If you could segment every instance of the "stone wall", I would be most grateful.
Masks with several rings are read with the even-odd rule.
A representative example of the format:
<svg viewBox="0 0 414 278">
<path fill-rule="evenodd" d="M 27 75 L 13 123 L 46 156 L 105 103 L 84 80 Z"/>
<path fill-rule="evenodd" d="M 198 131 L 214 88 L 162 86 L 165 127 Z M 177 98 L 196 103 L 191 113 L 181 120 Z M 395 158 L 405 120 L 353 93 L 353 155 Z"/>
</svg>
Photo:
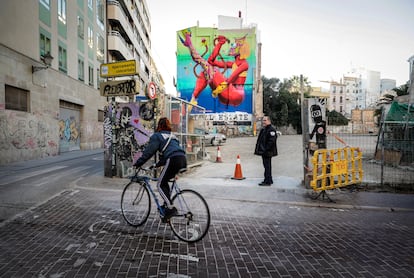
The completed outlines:
<svg viewBox="0 0 414 278">
<path fill-rule="evenodd" d="M 94 149 L 103 147 L 103 122 L 98 122 L 98 110 L 104 110 L 107 103 L 105 97 L 101 97 L 98 90 L 86 85 L 82 82 L 69 77 L 63 73 L 51 68 L 38 71 L 32 73 L 32 65 L 39 66 L 39 62 L 18 53 L 0 44 L 0 149 L 2 153 L 0 157 L 0 165 L 6 164 L 23 160 L 37 159 L 58 154 L 60 137 L 58 124 L 60 108 L 60 100 L 75 104 L 80 108 L 80 149 Z M 28 91 L 29 112 L 6 110 L 5 97 L 6 85 Z"/>
</svg>

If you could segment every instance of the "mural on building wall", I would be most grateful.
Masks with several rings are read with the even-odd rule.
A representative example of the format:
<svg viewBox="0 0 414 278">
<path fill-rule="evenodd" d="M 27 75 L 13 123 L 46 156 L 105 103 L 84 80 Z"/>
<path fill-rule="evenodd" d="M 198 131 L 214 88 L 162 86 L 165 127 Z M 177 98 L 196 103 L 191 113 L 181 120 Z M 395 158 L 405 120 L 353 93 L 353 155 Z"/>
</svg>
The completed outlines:
<svg viewBox="0 0 414 278">
<path fill-rule="evenodd" d="M 127 176 L 132 174 L 132 166 L 141 155 L 145 144 L 148 142 L 151 133 L 147 127 L 143 123 L 143 121 L 140 116 L 140 103 L 116 103 L 115 105 L 111 104 L 105 116 L 104 125 L 105 164 L 111 164 L 115 169 L 116 173 L 111 174 L 122 177 Z M 105 175 L 107 175 L 107 171 L 105 171 Z"/>
<path fill-rule="evenodd" d="M 256 41 L 255 34 L 250 29 L 246 29 L 238 31 L 230 30 L 218 30 L 215 28 L 205 28 L 193 27 L 177 32 L 177 88 L 180 93 L 182 98 L 206 108 L 207 112 L 228 112 L 239 111 L 252 113 L 254 72 L 256 65 L 256 58 L 255 51 Z"/>
<path fill-rule="evenodd" d="M 50 120 L 42 116 L 25 113 L 16 112 L 11 110 L 2 112 L 0 116 L 0 149 L 2 152 L 0 164 L 3 164 L 16 161 L 16 158 L 23 159 L 32 159 L 34 153 L 43 157 L 57 155 L 58 151 L 57 137 L 56 120 Z"/>
</svg>

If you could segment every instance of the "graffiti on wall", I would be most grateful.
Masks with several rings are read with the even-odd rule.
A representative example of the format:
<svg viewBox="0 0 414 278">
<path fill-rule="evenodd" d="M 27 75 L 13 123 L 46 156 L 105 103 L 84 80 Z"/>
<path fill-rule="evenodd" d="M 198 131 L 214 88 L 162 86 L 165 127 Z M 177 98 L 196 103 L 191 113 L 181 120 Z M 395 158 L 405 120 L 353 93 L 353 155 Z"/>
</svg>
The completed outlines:
<svg viewBox="0 0 414 278">
<path fill-rule="evenodd" d="M 151 134 L 150 129 L 142 122 L 144 122 L 140 117 L 140 103 L 118 103 L 109 105 L 108 111 L 105 115 L 104 126 L 104 137 L 105 155 L 106 160 L 112 159 L 112 166 L 116 168 L 118 174 L 122 177 L 130 175 L 132 170 L 132 165 L 142 154 L 145 145 L 148 141 Z M 109 160 L 104 163 L 108 164 Z"/>
<path fill-rule="evenodd" d="M 64 120 L 60 119 L 58 123 L 59 127 L 59 134 L 60 140 L 69 141 L 77 141 L 79 138 L 79 134 L 78 125 L 75 118 L 74 117 L 70 117 L 70 118 Z"/>
<path fill-rule="evenodd" d="M 312 98 L 308 101 L 309 105 L 309 130 L 310 142 L 315 142 L 319 148 L 326 148 L 326 110 L 325 105 L 326 103 L 326 99 Z"/>
<path fill-rule="evenodd" d="M 25 157 L 30 158 L 33 153 L 40 154 L 42 156 L 56 155 L 58 145 L 54 137 L 55 132 L 51 126 L 55 126 L 56 122 L 49 122 L 48 120 L 41 116 L 23 113 L 12 112 L 5 112 L 0 115 L 0 150 L 5 151 L 2 154 L 0 163 L 16 161 L 16 158 L 21 157 Z"/>
<path fill-rule="evenodd" d="M 59 145 L 59 152 L 65 152 L 75 150 L 79 150 L 80 148 L 81 135 L 80 132 L 80 110 L 75 110 L 62 107 L 60 109 L 60 118 L 58 122 L 59 130 L 59 136 L 60 140 Z"/>
</svg>

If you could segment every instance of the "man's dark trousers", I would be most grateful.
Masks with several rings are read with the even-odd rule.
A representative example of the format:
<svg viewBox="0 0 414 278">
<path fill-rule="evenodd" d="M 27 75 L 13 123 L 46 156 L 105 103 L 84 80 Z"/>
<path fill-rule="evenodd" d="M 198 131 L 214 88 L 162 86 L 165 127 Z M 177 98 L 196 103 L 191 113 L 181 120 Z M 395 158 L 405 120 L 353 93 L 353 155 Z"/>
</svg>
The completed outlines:
<svg viewBox="0 0 414 278">
<path fill-rule="evenodd" d="M 262 156 L 263 165 L 265 170 L 264 175 L 265 178 L 264 181 L 265 184 L 273 184 L 272 175 L 272 167 L 271 163 L 272 157 L 270 156 Z"/>
</svg>

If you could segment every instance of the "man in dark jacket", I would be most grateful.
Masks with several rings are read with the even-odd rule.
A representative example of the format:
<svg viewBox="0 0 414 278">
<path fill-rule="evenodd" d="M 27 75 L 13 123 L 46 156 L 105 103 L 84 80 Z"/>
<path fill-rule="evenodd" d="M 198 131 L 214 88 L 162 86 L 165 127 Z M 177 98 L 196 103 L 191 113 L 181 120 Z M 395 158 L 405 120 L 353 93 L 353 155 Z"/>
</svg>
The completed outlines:
<svg viewBox="0 0 414 278">
<path fill-rule="evenodd" d="M 273 185 L 271 160 L 273 156 L 278 156 L 277 146 L 276 141 L 277 143 L 277 136 L 276 129 L 272 125 L 269 116 L 264 116 L 262 120 L 262 128 L 260 131 L 257 141 L 254 154 L 262 156 L 263 165 L 265 170 L 264 173 L 264 181 L 258 184 L 261 186 L 270 186 L 272 183 Z"/>
</svg>

